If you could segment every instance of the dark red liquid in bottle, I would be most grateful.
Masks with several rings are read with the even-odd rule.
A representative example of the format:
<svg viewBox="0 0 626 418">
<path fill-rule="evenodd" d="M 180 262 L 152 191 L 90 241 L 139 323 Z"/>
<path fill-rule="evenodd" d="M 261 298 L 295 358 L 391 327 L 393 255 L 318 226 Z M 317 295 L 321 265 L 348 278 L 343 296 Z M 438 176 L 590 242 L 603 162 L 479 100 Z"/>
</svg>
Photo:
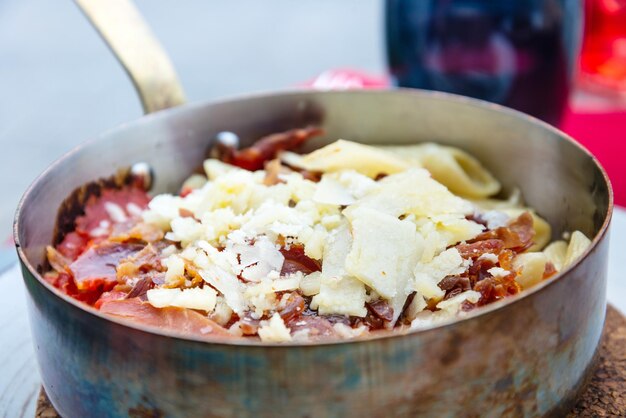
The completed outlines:
<svg viewBox="0 0 626 418">
<path fill-rule="evenodd" d="M 390 71 L 396 84 L 400 86 L 444 91 L 473 97 L 509 106 L 542 119 L 555 125 L 559 123 L 569 95 L 581 27 L 582 3 L 576 0 L 526 0 L 504 1 L 473 0 L 388 0 L 386 12 L 387 42 Z"/>
</svg>

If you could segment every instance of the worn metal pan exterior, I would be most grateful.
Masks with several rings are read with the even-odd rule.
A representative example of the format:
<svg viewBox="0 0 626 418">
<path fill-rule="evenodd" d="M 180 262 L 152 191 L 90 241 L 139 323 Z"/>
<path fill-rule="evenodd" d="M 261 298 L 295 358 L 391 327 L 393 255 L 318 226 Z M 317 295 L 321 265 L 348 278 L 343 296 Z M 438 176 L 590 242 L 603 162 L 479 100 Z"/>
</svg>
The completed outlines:
<svg viewBox="0 0 626 418">
<path fill-rule="evenodd" d="M 515 111 L 482 102 L 440 93 L 413 91 L 348 91 L 344 92 L 289 92 L 185 106 L 149 115 L 106 134 L 70 152 L 41 175 L 25 194 L 16 216 L 15 237 L 29 295 L 30 320 L 44 386 L 54 406 L 64 418 L 136 416 L 179 417 L 371 417 L 411 416 L 453 417 L 558 416 L 570 407 L 592 365 L 604 322 L 608 234 L 613 199 L 608 181 L 597 161 L 557 129 Z M 520 187 L 527 202 L 553 225 L 555 236 L 576 228 L 595 238 L 584 258 L 566 272 L 509 301 L 500 302 L 459 321 L 416 332 L 357 341 L 312 345 L 269 346 L 242 341 L 227 343 L 196 341 L 109 319 L 58 292 L 43 281 L 36 269 L 43 263 L 44 246 L 52 240 L 55 210 L 75 188 L 140 161 L 150 163 L 156 174 L 154 192 L 173 191 L 200 161 L 216 132 L 234 130 L 246 143 L 264 134 L 312 123 L 323 125 L 327 136 L 309 145 L 313 148 L 341 137 L 364 143 L 406 144 L 432 140 L 460 147 L 477 156 L 509 189 Z"/>
</svg>

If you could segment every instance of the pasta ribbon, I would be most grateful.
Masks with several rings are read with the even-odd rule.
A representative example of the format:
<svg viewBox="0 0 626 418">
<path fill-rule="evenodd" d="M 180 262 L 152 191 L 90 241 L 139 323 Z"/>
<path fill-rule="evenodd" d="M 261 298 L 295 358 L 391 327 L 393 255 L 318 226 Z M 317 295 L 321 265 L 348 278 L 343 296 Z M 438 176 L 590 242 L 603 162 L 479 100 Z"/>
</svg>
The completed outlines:
<svg viewBox="0 0 626 418">
<path fill-rule="evenodd" d="M 501 186 L 498 180 L 474 157 L 458 148 L 429 143 L 407 146 L 385 146 L 380 148 L 396 155 L 413 165 L 420 165 L 427 169 L 435 180 L 443 184 L 452 192 L 460 196 L 470 198 L 484 198 L 494 195 L 500 191 Z"/>
</svg>

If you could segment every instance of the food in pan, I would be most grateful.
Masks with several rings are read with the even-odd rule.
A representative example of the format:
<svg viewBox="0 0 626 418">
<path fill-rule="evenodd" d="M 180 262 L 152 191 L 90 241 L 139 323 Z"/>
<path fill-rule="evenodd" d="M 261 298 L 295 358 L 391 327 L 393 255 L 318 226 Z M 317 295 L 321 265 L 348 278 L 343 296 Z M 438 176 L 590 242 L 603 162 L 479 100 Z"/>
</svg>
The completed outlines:
<svg viewBox="0 0 626 418">
<path fill-rule="evenodd" d="M 501 192 L 500 183 L 475 158 L 460 149 L 434 144 L 376 147 L 340 140 L 304 155 L 292 152 L 310 138 L 322 132 L 314 127 L 271 135 L 240 151 L 222 142 L 204 163 L 204 173 L 193 175 L 183 185 L 179 195 L 161 194 L 150 198 L 142 188 L 135 185 L 107 189 L 89 198 L 71 230 L 57 245 L 46 248 L 50 269 L 45 275 L 46 280 L 67 294 L 108 315 L 195 336 L 211 338 L 247 338 L 270 342 L 307 341 L 359 337 L 381 330 L 406 331 L 460 317 L 473 310 L 518 293 L 556 274 L 576 260 L 591 243 L 581 232 L 574 231 L 567 240 L 551 242 L 551 226 L 523 203 L 518 192 L 505 200 L 492 198 Z"/>
</svg>

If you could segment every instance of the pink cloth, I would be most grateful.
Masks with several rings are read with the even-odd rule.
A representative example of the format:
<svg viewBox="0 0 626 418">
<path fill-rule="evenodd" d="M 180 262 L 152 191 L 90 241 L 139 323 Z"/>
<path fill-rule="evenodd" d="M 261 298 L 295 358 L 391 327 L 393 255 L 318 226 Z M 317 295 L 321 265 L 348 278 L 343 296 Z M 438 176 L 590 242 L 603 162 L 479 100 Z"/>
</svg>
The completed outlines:
<svg viewBox="0 0 626 418">
<path fill-rule="evenodd" d="M 607 113 L 581 113 L 570 110 L 566 115 L 561 129 L 578 141 L 590 151 L 600 162 L 608 173 L 614 192 L 616 204 L 626 207 L 626 111 Z"/>
<path fill-rule="evenodd" d="M 606 170 L 612 183 L 617 204 L 626 206 L 626 169 L 623 165 L 626 161 L 626 111 L 618 111 L 605 113 L 591 112 L 580 109 L 571 109 L 566 113 L 563 123 L 562 130 L 570 135 L 593 153 Z M 389 82 L 385 76 L 374 76 L 358 71 L 347 69 L 339 69 L 326 71 L 316 78 L 305 83 L 302 85 L 323 90 L 330 89 L 365 88 L 388 88 Z"/>
</svg>

